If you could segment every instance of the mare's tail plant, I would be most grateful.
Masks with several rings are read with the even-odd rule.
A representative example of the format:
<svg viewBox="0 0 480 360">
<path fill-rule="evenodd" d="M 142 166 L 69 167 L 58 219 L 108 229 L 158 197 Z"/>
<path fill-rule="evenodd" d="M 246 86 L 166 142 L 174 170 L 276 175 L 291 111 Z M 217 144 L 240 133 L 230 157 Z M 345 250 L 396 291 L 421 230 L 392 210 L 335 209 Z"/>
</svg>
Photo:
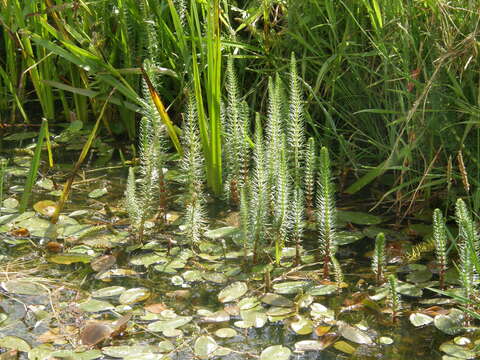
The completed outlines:
<svg viewBox="0 0 480 360">
<path fill-rule="evenodd" d="M 184 154 L 181 163 L 181 168 L 185 176 L 184 180 L 186 192 L 186 197 L 184 201 L 185 221 L 184 219 L 185 234 L 191 245 L 192 246 L 199 241 L 205 229 L 206 223 L 204 205 L 204 175 L 203 158 L 197 124 L 197 105 L 194 97 L 190 95 L 188 100 L 187 111 L 185 115 L 183 127 L 183 138 Z"/>
<path fill-rule="evenodd" d="M 390 274 L 388 277 L 388 294 L 387 299 L 392 312 L 392 321 L 395 321 L 401 305 L 398 290 L 397 278 L 394 274 Z"/>
<path fill-rule="evenodd" d="M 339 292 L 343 285 L 344 281 L 344 277 L 340 262 L 337 259 L 334 255 L 331 255 L 331 260 L 333 268 L 333 273 L 336 285 L 337 285 L 337 289 Z"/>
<path fill-rule="evenodd" d="M 314 138 L 309 138 L 307 145 L 305 160 L 305 198 L 306 212 L 307 220 L 311 222 L 315 222 L 314 209 L 315 184 L 316 162 L 317 158 L 315 152 L 315 142 Z"/>
<path fill-rule="evenodd" d="M 302 94 L 297 69 L 296 61 L 294 53 L 292 51 L 290 66 L 290 89 L 289 118 L 287 131 L 288 135 L 288 141 L 291 163 L 294 188 L 299 188 L 301 184 L 303 157 L 305 142 L 305 133 L 302 102 Z"/>
<path fill-rule="evenodd" d="M 282 104 L 284 103 L 282 95 L 281 82 L 278 74 L 274 82 L 270 77 L 268 82 L 269 96 L 269 100 L 268 119 L 266 127 L 266 154 L 267 172 L 267 186 L 269 194 L 269 210 L 270 214 L 274 213 L 275 202 L 277 198 L 277 180 L 280 168 L 281 158 L 281 154 L 283 147 L 283 129 Z"/>
<path fill-rule="evenodd" d="M 155 211 L 155 207 L 159 200 L 160 188 L 160 177 L 163 177 L 162 168 L 164 154 L 162 150 L 161 142 L 159 132 L 155 130 L 156 125 L 145 115 L 141 121 L 139 145 L 140 162 L 139 171 L 141 177 L 141 181 L 137 189 L 134 169 L 130 167 L 127 184 L 126 193 L 126 208 L 131 220 L 131 224 L 137 231 L 139 241 L 143 240 L 145 222 Z"/>
<path fill-rule="evenodd" d="M 240 188 L 244 185 L 246 168 L 249 160 L 248 132 L 249 126 L 248 110 L 240 100 L 236 76 L 232 56 L 228 59 L 226 72 L 227 76 L 226 81 L 227 96 L 228 100 L 225 113 L 224 136 L 225 171 L 226 171 L 225 192 L 227 199 L 238 206 L 240 199 Z"/>
<path fill-rule="evenodd" d="M 478 233 L 474 222 L 469 215 L 467 207 L 462 199 L 458 199 L 456 203 L 456 218 L 459 228 L 459 240 L 457 243 L 460 261 L 459 268 L 460 279 L 462 286 L 465 298 L 471 300 L 476 291 L 475 286 L 475 280 L 479 264 L 478 248 L 479 242 Z"/>
<path fill-rule="evenodd" d="M 304 227 L 304 204 L 303 193 L 300 188 L 295 188 L 293 194 L 293 200 L 292 209 L 290 213 L 291 233 L 292 238 L 295 244 L 295 265 L 300 265 L 301 260 L 300 253 L 302 238 Z"/>
<path fill-rule="evenodd" d="M 376 276 L 376 280 L 377 284 L 381 284 L 384 279 L 384 271 L 386 263 L 385 258 L 385 238 L 384 233 L 379 233 L 376 237 L 372 265 L 372 270 Z"/>
<path fill-rule="evenodd" d="M 290 189 L 287 159 L 285 147 L 285 139 L 283 136 L 282 147 L 280 157 L 279 171 L 277 175 L 276 188 L 276 195 L 274 213 L 273 219 L 274 227 L 275 251 L 275 256 L 277 265 L 281 264 L 280 263 L 282 250 L 285 246 L 289 224 L 289 211 L 290 203 L 289 201 Z"/>
<path fill-rule="evenodd" d="M 247 262 L 249 248 L 251 244 L 249 243 L 250 237 L 250 233 L 249 228 L 250 224 L 249 209 L 249 204 L 247 198 L 247 191 L 245 187 L 240 188 L 240 220 L 243 238 L 244 240 L 243 246 L 244 254 L 244 264 L 248 263 Z"/>
<path fill-rule="evenodd" d="M 251 200 L 250 203 L 250 240 L 253 245 L 253 261 L 255 264 L 258 260 L 260 249 L 264 242 L 266 234 L 269 209 L 269 194 L 267 189 L 268 175 L 265 163 L 265 154 L 263 140 L 261 122 L 257 113 L 255 127 L 255 146 L 253 154 L 254 166 L 250 195 Z"/>
<path fill-rule="evenodd" d="M 336 212 L 334 200 L 334 186 L 332 182 L 328 149 L 326 147 L 322 147 L 320 154 L 319 172 L 317 198 L 317 217 L 319 236 L 319 248 L 321 256 L 323 260 L 323 277 L 328 280 L 329 276 L 329 266 L 331 262 L 331 259 L 334 254 L 335 226 L 335 218 Z"/>
<path fill-rule="evenodd" d="M 447 240 L 445 224 L 442 214 L 441 209 L 435 209 L 433 216 L 433 237 L 435 246 L 435 250 L 436 260 L 439 270 L 439 278 L 440 288 L 444 290 L 445 284 L 445 275 L 447 267 L 447 263 L 446 250 Z"/>
</svg>

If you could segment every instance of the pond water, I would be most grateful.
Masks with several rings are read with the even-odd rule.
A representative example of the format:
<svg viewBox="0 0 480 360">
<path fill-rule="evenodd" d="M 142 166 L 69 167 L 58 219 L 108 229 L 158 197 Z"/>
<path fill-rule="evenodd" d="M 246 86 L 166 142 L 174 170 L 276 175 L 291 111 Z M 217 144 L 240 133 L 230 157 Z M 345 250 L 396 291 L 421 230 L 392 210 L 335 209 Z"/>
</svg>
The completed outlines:
<svg viewBox="0 0 480 360">
<path fill-rule="evenodd" d="M 210 201 L 210 217 L 214 219 L 203 240 L 192 248 L 186 244 L 179 229 L 179 212 L 174 203 L 168 213 L 168 225 L 147 231 L 142 244 L 134 241 L 122 203 L 126 172 L 120 168 L 115 170 L 102 169 L 88 172 L 74 186 L 71 199 L 54 230 L 39 205 L 19 215 L 16 201 L 21 193 L 21 179 L 9 174 L 0 219 L 0 345 L 3 359 L 18 357 L 33 359 L 63 358 L 188 359 L 192 358 L 245 359 L 391 359 L 471 359 L 477 356 L 478 331 L 473 322 L 465 323 L 459 305 L 452 298 L 439 295 L 428 288 L 439 288 L 437 271 L 430 252 L 413 262 L 405 262 L 411 246 L 421 238 L 429 236 L 430 225 L 420 223 L 404 229 L 389 225 L 390 219 L 340 209 L 337 257 L 343 273 L 342 281 L 324 281 L 315 254 L 316 236 L 313 225 L 304 242 L 301 266 L 293 266 L 294 248 L 284 248 L 281 266 L 252 265 L 251 255 L 244 265 L 241 233 L 238 228 L 238 212 L 225 210 L 223 204 Z M 392 316 L 387 283 L 377 286 L 370 264 L 376 235 L 383 231 L 387 238 L 387 272 L 396 274 L 401 305 L 396 316 Z M 33 202 L 56 200 L 59 194 L 55 187 L 64 174 L 48 174 L 36 186 Z M 447 278 L 449 288 L 459 288 L 455 269 L 452 265 Z M 19 175 L 22 166 L 12 165 L 9 173 Z"/>
</svg>

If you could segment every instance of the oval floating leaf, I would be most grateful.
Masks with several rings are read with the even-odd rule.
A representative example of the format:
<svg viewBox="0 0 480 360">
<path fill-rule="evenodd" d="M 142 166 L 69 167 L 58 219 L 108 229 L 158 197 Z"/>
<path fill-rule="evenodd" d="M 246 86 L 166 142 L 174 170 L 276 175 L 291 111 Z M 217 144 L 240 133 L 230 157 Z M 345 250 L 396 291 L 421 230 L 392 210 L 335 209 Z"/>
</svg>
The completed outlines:
<svg viewBox="0 0 480 360">
<path fill-rule="evenodd" d="M 248 289 L 247 285 L 243 282 L 234 282 L 225 288 L 218 294 L 218 298 L 220 302 L 224 303 L 233 301 L 239 298 L 245 294 L 248 290 Z"/>
<path fill-rule="evenodd" d="M 276 345 L 268 347 L 267 348 L 263 350 L 260 356 L 260 360 L 286 360 L 290 359 L 291 354 L 291 350 L 288 348 L 281 345 Z"/>
<path fill-rule="evenodd" d="M 140 302 L 145 300 L 150 297 L 151 294 L 149 290 L 145 288 L 131 288 L 133 289 L 129 289 L 122 293 L 119 299 L 120 304 L 126 304 L 128 305 Z"/>
<path fill-rule="evenodd" d="M 194 351 L 195 355 L 199 357 L 201 359 L 207 359 L 212 356 L 213 356 L 214 353 L 218 348 L 219 347 L 215 340 L 210 336 L 200 336 L 195 342 L 194 347 Z"/>
</svg>

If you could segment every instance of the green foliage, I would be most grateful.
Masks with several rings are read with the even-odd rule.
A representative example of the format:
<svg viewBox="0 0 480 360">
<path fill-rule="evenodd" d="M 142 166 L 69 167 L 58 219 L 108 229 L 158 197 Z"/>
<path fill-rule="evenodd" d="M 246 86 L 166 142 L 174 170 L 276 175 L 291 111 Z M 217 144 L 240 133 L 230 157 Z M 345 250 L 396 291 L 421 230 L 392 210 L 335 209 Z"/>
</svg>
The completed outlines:
<svg viewBox="0 0 480 360">
<path fill-rule="evenodd" d="M 385 244 L 386 242 L 384 233 L 380 233 L 376 236 L 375 243 L 375 247 L 372 262 L 372 270 L 376 276 L 376 280 L 378 284 L 382 283 L 384 279 L 384 273 L 386 264 L 385 253 Z"/>
<path fill-rule="evenodd" d="M 397 314 L 401 307 L 400 297 L 398 293 L 398 288 L 397 279 L 395 275 L 391 273 L 388 277 L 388 294 L 387 299 L 390 307 L 392 311 L 392 319 L 395 320 Z"/>
<path fill-rule="evenodd" d="M 332 183 L 332 179 L 330 167 L 330 162 L 328 150 L 326 147 L 322 147 L 320 154 L 318 182 L 317 200 L 316 198 L 317 207 L 316 211 L 317 215 L 317 223 L 319 234 L 319 249 L 324 263 L 323 274 L 324 278 L 329 278 L 329 265 L 334 254 L 334 248 L 336 212 L 334 198 L 334 186 Z"/>
<path fill-rule="evenodd" d="M 253 157 L 254 165 L 252 177 L 252 185 L 250 191 L 250 217 L 249 221 L 250 227 L 250 241 L 253 245 L 254 259 L 255 264 L 260 256 L 261 247 L 265 245 L 267 230 L 267 222 L 269 210 L 269 194 L 267 190 L 268 176 L 265 159 L 266 159 L 264 148 L 261 124 L 257 113 L 255 125 L 255 145 L 253 153 Z"/>
<path fill-rule="evenodd" d="M 299 77 L 297 71 L 297 66 L 294 53 L 292 51 L 290 65 L 290 85 L 289 89 L 290 93 L 288 125 L 287 127 L 289 150 L 292 164 L 291 167 L 293 171 L 294 188 L 300 187 L 301 185 L 302 168 L 305 143 L 305 131 L 302 98 L 302 94 Z"/>
<path fill-rule="evenodd" d="M 299 188 L 295 188 L 293 191 L 293 196 L 289 222 L 290 222 L 292 230 L 291 231 L 291 237 L 295 245 L 295 261 L 296 265 L 300 265 L 300 251 L 304 229 L 305 213 L 304 199 L 302 190 Z"/>
<path fill-rule="evenodd" d="M 227 199 L 231 199 L 234 204 L 238 204 L 239 200 L 239 189 L 243 186 L 248 170 L 249 156 L 248 131 L 250 124 L 248 114 L 248 108 L 241 102 L 238 91 L 237 79 L 234 68 L 233 57 L 228 58 L 226 74 L 227 76 L 226 86 L 228 103 L 225 109 L 224 140 L 223 152 L 225 156 L 225 171 L 226 175 L 225 188 L 225 194 Z"/>
<path fill-rule="evenodd" d="M 287 236 L 287 232 L 290 225 L 289 222 L 290 194 L 290 185 L 286 152 L 285 147 L 285 139 L 283 136 L 282 149 L 280 153 L 280 162 L 275 184 L 276 192 L 276 197 L 273 218 L 275 245 L 275 256 L 277 264 L 280 264 L 282 250 L 285 246 Z"/>
<path fill-rule="evenodd" d="M 317 159 L 315 151 L 315 141 L 313 137 L 308 139 L 306 154 L 305 159 L 305 196 L 307 217 L 310 221 L 314 221 L 314 213 L 313 211 L 315 195 L 315 176 L 317 169 L 316 163 Z"/>
<path fill-rule="evenodd" d="M 467 207 L 462 199 L 458 199 L 456 203 L 456 218 L 459 229 L 459 239 L 457 242 L 457 246 L 459 254 L 460 263 L 459 264 L 459 273 L 465 298 L 471 299 L 473 295 L 476 291 L 475 286 L 475 282 L 476 276 L 479 272 L 479 263 L 478 248 L 479 240 L 476 226 L 469 214 Z"/>
<path fill-rule="evenodd" d="M 333 268 L 333 272 L 334 278 L 338 288 L 339 289 L 341 288 L 344 282 L 344 277 L 340 262 L 337 259 L 333 254 L 331 257 L 331 261 Z"/>
<path fill-rule="evenodd" d="M 440 287 L 444 288 L 444 281 L 445 274 L 447 267 L 447 238 L 445 224 L 442 213 L 440 209 L 435 209 L 433 216 L 433 237 L 435 245 L 435 252 L 437 264 L 439 268 L 439 273 Z"/>
<path fill-rule="evenodd" d="M 186 192 L 184 201 L 185 215 L 185 220 L 184 224 L 186 236 L 192 246 L 199 241 L 205 228 L 206 222 L 204 204 L 204 183 L 205 179 L 203 163 L 203 159 L 198 131 L 197 105 L 194 97 L 190 95 L 186 113 L 184 118 L 183 131 L 183 138 L 184 154 L 181 163 L 181 167 L 184 177 L 185 190 Z"/>
</svg>

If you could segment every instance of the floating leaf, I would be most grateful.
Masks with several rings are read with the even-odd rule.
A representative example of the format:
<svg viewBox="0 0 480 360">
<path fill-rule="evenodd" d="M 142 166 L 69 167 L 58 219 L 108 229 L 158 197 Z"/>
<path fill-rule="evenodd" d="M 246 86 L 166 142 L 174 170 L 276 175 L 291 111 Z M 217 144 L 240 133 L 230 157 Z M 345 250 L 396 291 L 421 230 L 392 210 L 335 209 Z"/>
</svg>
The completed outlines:
<svg viewBox="0 0 480 360">
<path fill-rule="evenodd" d="M 322 343 L 316 340 L 301 340 L 303 341 L 296 342 L 295 345 L 295 351 L 319 351 L 324 349 L 324 347 Z"/>
<path fill-rule="evenodd" d="M 273 286 L 274 291 L 279 294 L 295 294 L 306 287 L 308 283 L 309 282 L 303 281 L 289 281 L 291 282 L 286 282 L 275 284 Z"/>
<path fill-rule="evenodd" d="M 14 336 L 6 336 L 2 338 L 0 338 L 0 348 L 2 348 L 21 351 L 24 352 L 29 352 L 31 349 L 30 345 L 24 340 L 21 338 Z"/>
<path fill-rule="evenodd" d="M 234 282 L 225 288 L 218 294 L 218 298 L 220 302 L 224 303 L 233 301 L 239 298 L 245 294 L 248 290 L 248 289 L 247 285 L 243 282 Z"/>
<path fill-rule="evenodd" d="M 40 284 L 29 281 L 23 280 L 12 280 L 2 283 L 2 286 L 7 292 L 19 295 L 40 295 L 46 293 L 46 288 L 40 285 Z"/>
<path fill-rule="evenodd" d="M 215 333 L 216 336 L 222 338 L 231 338 L 236 336 L 237 334 L 237 333 L 234 329 L 230 328 L 220 328 L 222 329 L 218 329 Z"/>
<path fill-rule="evenodd" d="M 361 232 L 341 231 L 339 231 L 336 235 L 335 237 L 334 244 L 339 246 L 344 245 L 350 244 L 360 240 L 364 238 L 366 236 Z"/>
<path fill-rule="evenodd" d="M 155 322 L 152 323 L 148 325 L 148 330 L 156 332 L 161 332 L 167 329 L 174 329 L 182 326 L 188 323 L 192 320 L 192 317 L 188 316 L 182 317 L 184 316 L 178 316 L 177 318 L 169 320 L 163 320 Z"/>
<path fill-rule="evenodd" d="M 410 282 L 417 283 L 421 283 L 429 281 L 432 277 L 432 274 L 430 270 L 426 269 L 424 270 L 418 271 L 414 271 L 408 274 L 406 280 Z"/>
<path fill-rule="evenodd" d="M 55 211 L 57 206 L 56 202 L 49 200 L 44 200 L 36 202 L 33 206 L 34 210 L 40 214 L 44 216 L 51 217 Z"/>
<path fill-rule="evenodd" d="M 422 289 L 412 284 L 406 283 L 400 283 L 399 281 L 399 284 L 397 288 L 398 293 L 402 294 L 403 295 L 414 297 L 420 297 L 424 294 L 423 293 Z"/>
<path fill-rule="evenodd" d="M 75 253 L 63 253 L 61 254 L 57 254 L 52 256 L 48 258 L 48 261 L 58 264 L 63 264 L 68 265 L 74 263 L 89 263 L 93 257 L 85 254 Z"/>
<path fill-rule="evenodd" d="M 207 238 L 213 240 L 221 239 L 232 235 L 240 231 L 238 227 L 228 226 L 224 227 L 223 227 L 206 231 L 203 235 Z"/>
<path fill-rule="evenodd" d="M 207 272 L 209 273 L 202 273 L 202 276 L 204 280 L 212 282 L 218 284 L 222 284 L 227 282 L 229 280 L 228 279 L 224 274 L 212 272 Z"/>
<path fill-rule="evenodd" d="M 475 359 L 476 357 L 476 353 L 461 346 L 449 343 L 445 343 L 440 346 L 440 350 L 453 357 L 461 359 Z"/>
<path fill-rule="evenodd" d="M 382 223 L 383 219 L 381 217 L 366 213 L 362 212 L 352 211 L 345 211 L 339 210 L 337 213 L 337 221 L 340 223 L 351 223 L 359 225 L 376 225 Z"/>
<path fill-rule="evenodd" d="M 267 348 L 263 350 L 260 356 L 260 360 L 286 360 L 290 359 L 291 354 L 291 350 L 288 348 L 281 345 L 276 345 L 268 347 Z"/>
<path fill-rule="evenodd" d="M 337 285 L 333 284 L 326 284 L 324 285 L 320 285 L 309 288 L 306 293 L 309 295 L 316 296 L 321 296 L 331 294 L 338 290 Z"/>
<path fill-rule="evenodd" d="M 91 294 L 92 297 L 99 298 L 113 297 L 122 294 L 125 290 L 125 288 L 121 286 L 109 286 L 111 287 L 107 287 L 96 290 Z"/>
<path fill-rule="evenodd" d="M 225 322 L 230 320 L 230 316 L 227 312 L 223 310 L 219 310 L 219 311 L 209 314 L 208 315 L 203 317 L 202 320 L 204 322 Z"/>
<path fill-rule="evenodd" d="M 353 346 L 348 343 L 344 341 L 339 341 L 334 344 L 334 348 L 347 354 L 353 354 L 356 350 Z"/>
<path fill-rule="evenodd" d="M 111 327 L 105 324 L 95 321 L 91 321 L 86 324 L 83 328 L 80 334 L 80 340 L 83 345 L 92 346 L 96 345 L 110 337 L 113 331 Z"/>
<path fill-rule="evenodd" d="M 445 333 L 450 335 L 454 335 L 458 333 L 463 330 L 463 324 L 464 316 L 463 312 L 457 309 L 451 309 L 448 315 L 444 315 L 442 314 L 435 316 L 434 320 L 434 324 L 437 328 Z"/>
<path fill-rule="evenodd" d="M 137 345 L 129 346 L 123 345 L 125 346 L 114 346 L 102 347 L 102 351 L 105 355 L 118 358 L 125 358 L 131 356 L 131 357 L 136 356 L 143 354 L 153 353 L 159 349 L 155 346 L 141 345 Z"/>
<path fill-rule="evenodd" d="M 57 350 L 59 351 L 55 351 L 50 354 L 51 358 L 64 358 L 68 360 L 91 360 L 99 358 L 102 356 L 102 352 L 98 350 L 90 350 L 82 352 L 77 352 L 70 350 Z"/>
<path fill-rule="evenodd" d="M 98 312 L 103 311 L 110 310 L 114 308 L 114 306 L 108 302 L 94 299 L 90 299 L 90 300 L 80 303 L 79 306 L 80 310 L 87 312 Z"/>
<path fill-rule="evenodd" d="M 379 343 L 386 345 L 390 345 L 393 344 L 394 340 L 392 338 L 388 337 L 385 337 L 383 336 L 379 338 Z"/>
<path fill-rule="evenodd" d="M 195 355 L 199 357 L 201 359 L 207 359 L 213 355 L 213 354 L 218 348 L 219 347 L 215 340 L 210 336 L 200 336 L 195 342 L 194 347 L 194 351 Z"/>
<path fill-rule="evenodd" d="M 88 195 L 89 197 L 95 199 L 100 197 L 108 193 L 108 190 L 105 188 L 101 188 L 91 191 Z"/>
<path fill-rule="evenodd" d="M 32 349 L 28 352 L 28 359 L 31 360 L 46 360 L 51 358 L 51 354 L 54 350 L 54 348 L 52 344 L 42 344 Z"/>
<path fill-rule="evenodd" d="M 339 327 L 339 331 L 342 336 L 348 340 L 349 340 L 358 344 L 366 344 L 368 345 L 373 343 L 373 340 L 364 332 L 356 327 L 350 325 L 345 323 L 342 323 Z"/>
<path fill-rule="evenodd" d="M 309 334 L 313 332 L 313 322 L 310 320 L 302 316 L 299 316 L 297 320 L 297 321 L 292 322 L 290 325 L 293 331 L 299 335 L 305 335 Z"/>
<path fill-rule="evenodd" d="M 418 327 L 426 325 L 431 323 L 434 319 L 431 317 L 425 314 L 421 313 L 412 313 L 409 317 L 410 322 L 415 326 Z"/>
<path fill-rule="evenodd" d="M 280 307 L 292 307 L 294 304 L 291 300 L 283 296 L 277 294 L 271 293 L 266 293 L 261 299 L 262 302 L 267 304 L 270 305 Z"/>
<path fill-rule="evenodd" d="M 145 300 L 150 297 L 151 293 L 148 289 L 144 288 L 131 288 L 122 293 L 119 299 L 120 304 L 128 304 L 128 305 L 140 302 Z"/>
</svg>

